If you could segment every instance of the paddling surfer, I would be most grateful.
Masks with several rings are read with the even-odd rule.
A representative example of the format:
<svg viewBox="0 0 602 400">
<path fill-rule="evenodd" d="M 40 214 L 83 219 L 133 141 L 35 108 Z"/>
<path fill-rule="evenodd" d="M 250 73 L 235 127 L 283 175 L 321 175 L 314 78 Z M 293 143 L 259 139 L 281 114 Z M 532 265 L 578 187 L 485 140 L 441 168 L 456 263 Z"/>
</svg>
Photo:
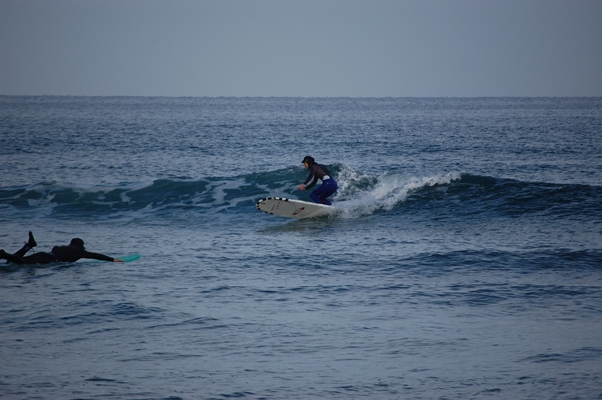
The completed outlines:
<svg viewBox="0 0 602 400">
<path fill-rule="evenodd" d="M 328 169 L 324 166 L 315 162 L 314 158 L 310 156 L 305 156 L 302 162 L 305 168 L 309 170 L 309 175 L 305 181 L 299 186 L 299 189 L 304 190 L 311 189 L 320 179 L 323 183 L 311 193 L 310 196 L 314 202 L 321 204 L 332 205 L 331 201 L 327 199 L 330 196 L 335 193 L 338 187 L 336 180 L 332 176 Z M 306 185 L 311 181 L 310 185 Z"/>
<path fill-rule="evenodd" d="M 25 255 L 28 251 L 37 246 L 36 242 L 30 230 L 28 242 L 19 250 L 15 254 L 10 254 L 0 249 L 0 259 L 4 259 L 17 264 L 47 264 L 55 262 L 74 262 L 80 259 L 91 259 L 115 262 L 124 262 L 123 260 L 107 256 L 103 254 L 90 252 L 85 249 L 83 240 L 79 238 L 73 238 L 68 246 L 54 246 L 50 252 L 39 252 L 26 257 Z"/>
</svg>

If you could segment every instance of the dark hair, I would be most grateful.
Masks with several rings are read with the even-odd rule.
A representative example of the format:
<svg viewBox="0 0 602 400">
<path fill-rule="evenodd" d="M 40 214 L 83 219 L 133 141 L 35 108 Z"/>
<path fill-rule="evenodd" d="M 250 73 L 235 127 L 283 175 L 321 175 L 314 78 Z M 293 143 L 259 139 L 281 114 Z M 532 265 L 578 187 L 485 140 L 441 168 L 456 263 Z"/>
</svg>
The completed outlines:
<svg viewBox="0 0 602 400">
<path fill-rule="evenodd" d="M 70 243 L 70 246 L 82 247 L 83 249 L 84 245 L 84 241 L 82 239 L 78 238 L 73 238 Z"/>
<path fill-rule="evenodd" d="M 314 164 L 315 162 L 314 158 L 310 156 L 305 156 L 302 162 L 303 163 L 307 162 L 310 166 Z"/>
</svg>

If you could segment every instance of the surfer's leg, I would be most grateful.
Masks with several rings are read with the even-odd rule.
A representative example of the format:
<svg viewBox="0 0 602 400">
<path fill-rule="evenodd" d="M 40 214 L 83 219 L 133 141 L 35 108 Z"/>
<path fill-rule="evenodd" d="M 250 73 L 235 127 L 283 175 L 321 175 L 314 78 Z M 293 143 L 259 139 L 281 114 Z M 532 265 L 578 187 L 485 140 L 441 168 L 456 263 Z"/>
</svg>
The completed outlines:
<svg viewBox="0 0 602 400">
<path fill-rule="evenodd" d="M 334 179 L 331 179 L 326 181 L 327 185 L 327 187 L 324 193 L 324 197 L 326 201 L 327 205 L 332 205 L 332 203 L 330 200 L 326 200 L 326 198 L 330 197 L 331 196 L 336 192 L 338 188 L 338 184 L 337 183 Z"/>
<path fill-rule="evenodd" d="M 5 259 L 9 262 L 10 262 L 18 264 L 26 264 L 25 260 L 21 257 L 23 256 L 13 255 L 8 253 L 3 250 L 0 250 L 0 259 Z M 19 252 L 24 249 L 22 249 L 18 252 L 14 254 L 20 253 Z"/>
<path fill-rule="evenodd" d="M 50 253 L 44 252 L 39 252 L 32 255 L 22 258 L 25 262 L 25 264 L 47 264 L 52 263 L 57 261 L 57 259 L 55 255 Z"/>
<path fill-rule="evenodd" d="M 322 204 L 322 200 L 319 196 L 318 188 L 310 194 L 310 198 L 316 203 Z"/>
<path fill-rule="evenodd" d="M 37 242 L 35 240 L 31 231 L 29 233 L 29 239 L 27 243 L 19 250 L 12 255 L 20 258 L 24 257 L 27 252 L 33 248 L 37 246 Z"/>
<path fill-rule="evenodd" d="M 22 257 L 32 248 L 27 244 L 25 244 L 22 248 L 13 254 L 14 256 L 18 257 Z"/>
<path fill-rule="evenodd" d="M 329 200 L 327 198 L 335 193 L 338 187 L 337 182 L 333 179 L 329 179 L 325 181 L 309 195 L 317 203 L 331 205 L 333 203 Z"/>
<path fill-rule="evenodd" d="M 37 242 L 35 240 L 31 231 L 29 231 L 29 236 L 28 245 L 32 248 L 37 246 Z"/>
<path fill-rule="evenodd" d="M 29 265 L 34 264 L 46 264 L 51 263 L 56 261 L 56 257 L 52 254 L 43 252 L 36 253 L 30 256 L 26 257 L 21 257 L 17 255 L 13 255 L 8 253 L 3 250 L 0 250 L 0 259 L 5 259 L 12 263 L 19 264 L 25 264 Z"/>
<path fill-rule="evenodd" d="M 332 205 L 332 203 L 326 198 L 333 193 L 328 194 L 327 191 L 323 190 L 324 185 L 321 185 L 320 187 L 313 191 L 310 195 L 310 196 L 314 202 L 321 204 Z"/>
<path fill-rule="evenodd" d="M 327 204 L 326 201 L 326 197 L 327 197 L 325 189 L 326 189 L 326 185 L 322 184 L 311 193 L 310 196 L 315 203 L 323 204 Z"/>
</svg>

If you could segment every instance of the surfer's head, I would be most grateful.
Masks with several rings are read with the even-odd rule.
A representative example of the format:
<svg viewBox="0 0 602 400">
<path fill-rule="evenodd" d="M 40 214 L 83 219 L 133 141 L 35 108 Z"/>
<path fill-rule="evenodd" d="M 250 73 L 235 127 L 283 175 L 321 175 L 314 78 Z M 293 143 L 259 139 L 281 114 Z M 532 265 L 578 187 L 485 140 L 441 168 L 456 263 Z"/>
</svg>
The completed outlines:
<svg viewBox="0 0 602 400">
<path fill-rule="evenodd" d="M 305 156 L 302 162 L 303 164 L 307 163 L 309 168 L 310 167 L 315 163 L 315 162 L 314 158 L 310 156 Z"/>
<path fill-rule="evenodd" d="M 78 238 L 73 238 L 70 243 L 70 246 L 79 247 L 84 248 L 84 242 L 82 239 Z"/>
</svg>

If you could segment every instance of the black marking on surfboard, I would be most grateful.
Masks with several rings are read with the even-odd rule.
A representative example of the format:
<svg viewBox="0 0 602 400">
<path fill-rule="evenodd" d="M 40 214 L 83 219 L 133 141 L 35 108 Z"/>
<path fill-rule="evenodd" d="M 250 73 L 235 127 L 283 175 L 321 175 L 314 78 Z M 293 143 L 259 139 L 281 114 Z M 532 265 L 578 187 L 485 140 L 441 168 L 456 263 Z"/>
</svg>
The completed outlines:
<svg viewBox="0 0 602 400">
<path fill-rule="evenodd" d="M 258 210 L 271 215 L 273 215 L 275 214 L 268 211 L 265 211 L 259 208 L 260 203 L 264 201 L 271 200 L 279 200 L 287 202 L 290 200 L 288 198 L 272 197 L 268 197 L 260 200 L 256 203 L 256 207 Z"/>
</svg>

